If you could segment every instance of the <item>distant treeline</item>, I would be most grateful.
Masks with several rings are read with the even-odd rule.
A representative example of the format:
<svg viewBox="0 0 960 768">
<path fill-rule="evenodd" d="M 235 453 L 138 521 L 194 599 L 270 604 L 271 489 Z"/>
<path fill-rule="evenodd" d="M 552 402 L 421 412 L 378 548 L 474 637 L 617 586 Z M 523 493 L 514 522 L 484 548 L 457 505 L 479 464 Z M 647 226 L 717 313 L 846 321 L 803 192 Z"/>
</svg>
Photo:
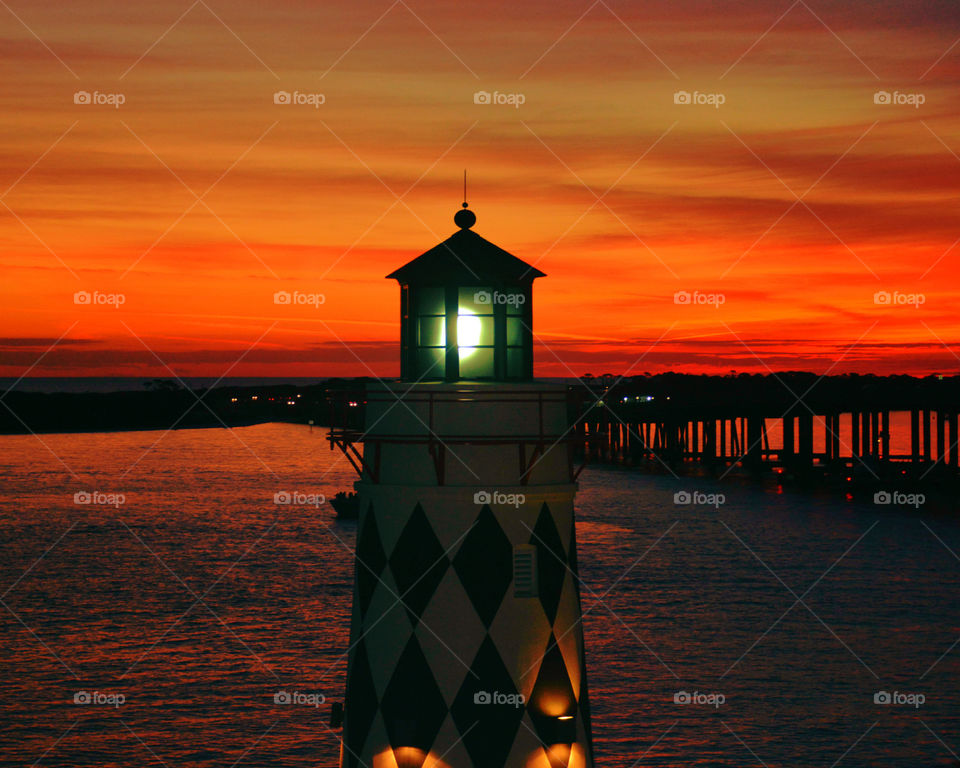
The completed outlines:
<svg viewBox="0 0 960 768">
<path fill-rule="evenodd" d="M 311 385 L 231 386 L 228 382 L 212 389 L 187 389 L 171 379 L 148 382 L 143 390 L 106 393 L 44 393 L 11 391 L 3 398 L 4 408 L 0 409 L 0 433 L 110 431 L 239 426 L 275 421 L 330 424 L 330 402 L 358 396 L 370 378 L 330 379 Z M 897 410 L 915 407 L 953 410 L 960 401 L 960 376 L 883 376 L 850 374 L 822 377 L 802 371 L 771 374 L 736 374 L 717 376 L 670 373 L 632 376 L 621 379 L 614 375 L 588 376 L 570 386 L 588 398 L 604 398 L 623 407 L 646 407 L 701 410 L 719 416 L 726 409 L 741 411 L 745 402 L 761 408 L 785 409 L 798 398 L 819 412 L 853 407 Z"/>
<path fill-rule="evenodd" d="M 225 385 L 210 389 L 187 389 L 170 380 L 157 380 L 146 385 L 144 391 L 121 391 L 109 393 L 44 393 L 12 391 L 3 399 L 8 408 L 0 409 L 0 434 L 146 430 L 243 426 L 274 421 L 306 422 L 317 419 L 328 410 L 320 406 L 325 400 L 326 386 L 320 385 L 298 387 L 291 385 L 236 387 Z"/>
<path fill-rule="evenodd" d="M 751 411 L 783 413 L 800 400 L 811 410 L 821 413 L 855 410 L 909 410 L 913 408 L 954 411 L 960 403 L 960 375 L 933 375 L 922 377 L 903 375 L 881 376 L 870 374 L 850 374 L 823 376 L 807 372 L 786 371 L 769 374 L 700 375 L 668 373 L 620 378 L 611 374 L 595 377 L 587 375 L 575 388 L 590 396 L 603 396 L 610 406 L 667 408 L 705 414 L 714 417 Z"/>
</svg>

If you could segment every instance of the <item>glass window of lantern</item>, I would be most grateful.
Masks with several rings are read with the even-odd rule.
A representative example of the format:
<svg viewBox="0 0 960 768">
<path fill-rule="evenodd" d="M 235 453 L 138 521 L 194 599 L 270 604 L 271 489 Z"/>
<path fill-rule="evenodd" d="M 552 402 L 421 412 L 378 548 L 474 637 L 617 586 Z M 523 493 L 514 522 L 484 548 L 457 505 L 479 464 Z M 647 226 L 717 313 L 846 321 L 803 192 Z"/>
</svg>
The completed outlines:
<svg viewBox="0 0 960 768">
<path fill-rule="evenodd" d="M 416 309 L 417 359 L 418 370 L 424 378 L 444 377 L 445 345 L 445 295 L 443 286 L 419 286 L 415 295 Z"/>
<path fill-rule="evenodd" d="M 492 288 L 481 286 L 459 287 L 458 294 L 457 341 L 459 361 L 459 375 L 463 378 L 488 378 L 494 376 L 494 364 L 495 324 L 493 300 L 494 296 Z"/>
</svg>

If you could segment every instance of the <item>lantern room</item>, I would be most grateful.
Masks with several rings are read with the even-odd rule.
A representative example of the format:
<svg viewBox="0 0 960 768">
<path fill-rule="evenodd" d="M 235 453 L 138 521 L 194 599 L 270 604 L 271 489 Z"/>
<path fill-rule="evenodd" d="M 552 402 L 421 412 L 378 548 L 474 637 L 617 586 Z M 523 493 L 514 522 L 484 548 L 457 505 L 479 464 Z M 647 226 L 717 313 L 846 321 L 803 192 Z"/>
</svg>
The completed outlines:
<svg viewBox="0 0 960 768">
<path fill-rule="evenodd" d="M 460 231 L 386 277 L 398 280 L 401 290 L 401 378 L 406 381 L 453 381 L 466 380 L 515 381 L 533 379 L 532 282 L 545 274 L 471 231 L 477 219 L 465 203 L 453 218 Z"/>
</svg>

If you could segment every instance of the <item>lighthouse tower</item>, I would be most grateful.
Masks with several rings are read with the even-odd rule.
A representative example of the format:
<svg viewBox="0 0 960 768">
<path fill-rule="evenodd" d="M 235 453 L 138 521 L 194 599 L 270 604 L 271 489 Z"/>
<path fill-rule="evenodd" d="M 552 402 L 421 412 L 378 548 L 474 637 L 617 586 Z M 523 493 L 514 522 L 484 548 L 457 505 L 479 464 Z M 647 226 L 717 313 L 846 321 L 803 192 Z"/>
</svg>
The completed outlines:
<svg viewBox="0 0 960 768">
<path fill-rule="evenodd" d="M 455 216 L 458 232 L 388 276 L 399 281 L 401 293 L 401 380 L 366 387 L 361 428 L 334 430 L 330 438 L 354 455 L 361 475 L 356 487 L 360 503 L 341 765 L 345 768 L 590 768 L 593 764 L 574 524 L 576 480 L 566 386 L 533 381 L 532 283 L 544 274 L 473 232 L 476 217 L 465 205 Z M 362 456 L 351 443 L 363 442 Z"/>
</svg>

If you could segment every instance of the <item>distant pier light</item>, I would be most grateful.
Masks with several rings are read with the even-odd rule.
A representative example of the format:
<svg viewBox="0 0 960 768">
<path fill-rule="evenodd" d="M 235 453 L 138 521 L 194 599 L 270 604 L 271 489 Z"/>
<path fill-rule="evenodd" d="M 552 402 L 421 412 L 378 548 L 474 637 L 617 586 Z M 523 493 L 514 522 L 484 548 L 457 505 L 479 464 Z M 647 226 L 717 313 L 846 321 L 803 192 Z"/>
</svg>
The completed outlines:
<svg viewBox="0 0 960 768">
<path fill-rule="evenodd" d="M 453 218 L 460 229 L 449 238 L 389 275 L 401 284 L 401 378 L 410 381 L 451 381 L 468 380 L 521 381 L 533 378 L 532 282 L 545 274 L 471 231 L 477 217 L 465 205 Z"/>
</svg>

